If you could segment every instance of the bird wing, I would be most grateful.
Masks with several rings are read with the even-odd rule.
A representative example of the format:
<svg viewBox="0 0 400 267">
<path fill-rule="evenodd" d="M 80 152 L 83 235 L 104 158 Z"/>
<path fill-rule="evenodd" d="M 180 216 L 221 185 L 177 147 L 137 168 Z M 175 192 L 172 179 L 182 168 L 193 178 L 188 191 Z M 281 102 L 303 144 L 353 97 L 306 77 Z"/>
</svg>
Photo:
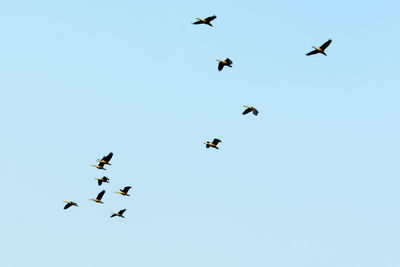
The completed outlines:
<svg viewBox="0 0 400 267">
<path fill-rule="evenodd" d="M 219 62 L 218 66 L 218 70 L 221 71 L 223 69 L 224 65 L 222 62 Z"/>
<path fill-rule="evenodd" d="M 209 22 L 210 22 L 216 18 L 216 17 L 214 14 L 213 16 L 205 18 L 206 21 Z"/>
<path fill-rule="evenodd" d="M 250 108 L 246 108 L 248 109 L 244 110 L 242 114 L 244 115 L 250 112 L 252 110 Z"/>
<path fill-rule="evenodd" d="M 108 181 L 110 179 L 104 176 L 101 178 L 105 181 Z"/>
<path fill-rule="evenodd" d="M 229 64 L 232 64 L 233 63 L 232 60 L 231 60 L 228 58 L 227 57 L 225 61 Z"/>
<path fill-rule="evenodd" d="M 117 214 L 112 214 L 111 217 L 115 217 L 116 215 Z"/>
<path fill-rule="evenodd" d="M 221 142 L 221 140 L 215 138 L 212 142 L 213 144 L 218 145 L 219 142 Z"/>
<path fill-rule="evenodd" d="M 306 54 L 308 56 L 313 55 L 319 53 L 319 51 L 318 50 L 314 50 Z"/>
<path fill-rule="evenodd" d="M 98 180 L 98 185 L 100 186 L 101 185 L 103 181 L 102 180 Z"/>
<path fill-rule="evenodd" d="M 107 162 L 109 162 L 111 159 L 113 155 L 113 153 L 111 152 L 105 157 L 103 157 L 103 160 Z"/>
<path fill-rule="evenodd" d="M 122 214 L 127 210 L 125 209 L 121 210 L 117 213 L 120 215 L 124 215 Z"/>
<path fill-rule="evenodd" d="M 103 167 L 104 166 L 104 162 L 99 162 L 98 166 Z M 104 156 L 102 160 L 104 160 L 105 157 Z"/>
<path fill-rule="evenodd" d="M 126 186 L 122 191 L 122 192 L 127 193 L 131 187 L 132 186 Z"/>
<path fill-rule="evenodd" d="M 211 146 L 208 144 L 206 144 L 206 148 L 209 148 Z"/>
<path fill-rule="evenodd" d="M 105 190 L 104 190 L 100 192 L 97 197 L 98 201 L 99 199 L 100 201 L 105 193 Z"/>
<path fill-rule="evenodd" d="M 204 22 L 199 20 L 193 23 L 194 24 L 203 24 Z"/>
<path fill-rule="evenodd" d="M 253 111 L 253 113 L 256 117 L 258 114 L 258 110 L 254 108 Z"/>
<path fill-rule="evenodd" d="M 67 203 L 64 207 L 64 209 L 69 209 L 67 208 L 71 207 L 72 204 L 71 203 Z"/>
<path fill-rule="evenodd" d="M 327 41 L 322 45 L 321 46 L 320 48 L 324 50 L 331 44 L 332 40 L 330 39 Z"/>
</svg>

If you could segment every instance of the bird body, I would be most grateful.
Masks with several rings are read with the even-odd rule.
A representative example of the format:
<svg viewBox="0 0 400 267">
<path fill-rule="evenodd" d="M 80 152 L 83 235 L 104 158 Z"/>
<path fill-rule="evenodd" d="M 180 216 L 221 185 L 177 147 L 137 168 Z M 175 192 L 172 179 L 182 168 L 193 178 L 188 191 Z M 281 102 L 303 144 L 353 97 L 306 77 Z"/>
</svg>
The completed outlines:
<svg viewBox="0 0 400 267">
<path fill-rule="evenodd" d="M 219 142 L 223 142 L 220 140 L 215 138 L 212 142 L 207 142 L 203 143 L 206 144 L 206 148 L 212 147 L 216 149 L 219 149 L 217 146 Z"/>
<path fill-rule="evenodd" d="M 255 108 L 251 106 L 248 106 L 244 105 L 245 108 L 246 106 L 246 110 L 244 110 L 242 114 L 244 115 L 252 111 L 253 113 L 253 115 L 257 116 L 258 114 L 258 110 Z"/>
<path fill-rule="evenodd" d="M 125 218 L 123 215 L 123 214 L 126 210 L 127 209 L 122 209 L 124 210 L 120 210 L 118 213 L 112 212 L 111 218 L 112 217 L 118 216 L 124 218 Z"/>
<path fill-rule="evenodd" d="M 113 155 L 113 153 L 111 152 L 106 156 L 105 156 L 100 160 L 98 159 L 97 161 L 100 163 L 97 165 L 91 165 L 93 166 L 97 168 L 97 169 L 101 169 L 106 170 L 104 167 L 105 163 L 107 165 L 112 165 L 109 162 L 111 159 Z"/>
<path fill-rule="evenodd" d="M 224 66 L 233 67 L 231 66 L 233 62 L 228 58 L 227 58 L 224 60 L 217 59 L 218 63 L 219 62 L 218 66 L 218 70 L 221 71 L 222 71 L 222 70 Z"/>
<path fill-rule="evenodd" d="M 77 206 L 78 207 L 77 203 L 72 201 L 65 201 L 63 202 L 67 203 L 64 207 L 64 209 L 67 209 L 72 206 Z"/>
<path fill-rule="evenodd" d="M 105 192 L 105 190 L 102 191 L 98 194 L 96 198 L 88 199 L 91 200 L 97 203 L 101 203 L 104 204 L 101 200 Z"/>
<path fill-rule="evenodd" d="M 120 189 L 120 191 L 114 192 L 125 196 L 130 196 L 128 193 L 128 192 L 131 187 L 132 186 L 127 186 L 123 189 Z"/>
<path fill-rule="evenodd" d="M 94 179 L 98 180 L 98 185 L 100 186 L 103 182 L 108 183 L 109 183 L 109 178 L 108 178 L 105 176 L 101 177 L 103 178 L 96 178 Z"/>
<path fill-rule="evenodd" d="M 192 24 L 205 24 L 210 26 L 213 27 L 213 26 L 210 22 L 216 18 L 216 17 L 214 14 L 213 16 L 205 18 L 206 19 L 199 18 L 195 18 L 199 21 L 197 21 Z"/>
<path fill-rule="evenodd" d="M 325 49 L 331 44 L 332 40 L 330 39 L 327 41 L 322 45 L 320 47 L 312 46 L 314 49 L 314 50 L 306 54 L 308 56 L 320 53 L 326 56 L 328 55 L 325 53 Z"/>
</svg>

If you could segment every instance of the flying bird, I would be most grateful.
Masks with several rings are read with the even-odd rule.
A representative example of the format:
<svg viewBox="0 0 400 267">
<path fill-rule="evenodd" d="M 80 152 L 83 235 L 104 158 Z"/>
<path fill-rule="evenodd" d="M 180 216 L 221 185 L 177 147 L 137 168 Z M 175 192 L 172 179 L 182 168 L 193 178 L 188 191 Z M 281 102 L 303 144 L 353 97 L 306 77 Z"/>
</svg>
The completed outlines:
<svg viewBox="0 0 400 267">
<path fill-rule="evenodd" d="M 88 199 L 91 200 L 97 203 L 101 203 L 104 204 L 101 200 L 105 192 L 105 190 L 102 191 L 98 194 L 96 198 Z"/>
<path fill-rule="evenodd" d="M 218 70 L 220 71 L 222 70 L 224 66 L 233 67 L 231 66 L 233 62 L 228 58 L 224 59 L 226 60 L 221 60 L 217 59 L 218 63 L 219 62 L 218 66 Z"/>
<path fill-rule="evenodd" d="M 314 50 L 306 54 L 308 56 L 320 53 L 326 56 L 327 56 L 325 52 L 325 49 L 331 44 L 332 40 L 330 38 L 329 40 L 324 43 L 324 44 L 317 48 L 318 47 L 313 46 Z"/>
<path fill-rule="evenodd" d="M 242 114 L 245 115 L 250 112 L 252 111 L 255 116 L 259 115 L 258 114 L 258 110 L 255 108 L 251 106 L 248 106 L 244 105 L 245 108 L 246 106 L 246 110 L 244 110 Z"/>
<path fill-rule="evenodd" d="M 118 213 L 112 212 L 111 218 L 112 217 L 118 216 L 124 218 L 125 218 L 123 215 L 123 214 L 126 210 L 127 209 L 122 209 L 124 210 L 120 210 Z"/>
<path fill-rule="evenodd" d="M 103 182 L 108 183 L 109 183 L 109 178 L 108 178 L 105 176 L 101 177 L 103 178 L 96 178 L 94 179 L 98 180 L 98 185 L 100 186 Z"/>
<path fill-rule="evenodd" d="M 205 18 L 206 19 L 196 18 L 198 21 L 197 21 L 192 24 L 206 24 L 212 27 L 214 26 L 210 23 L 210 22 L 216 18 L 216 17 L 214 14 L 213 16 Z"/>
<path fill-rule="evenodd" d="M 223 142 L 220 140 L 215 138 L 212 142 L 207 142 L 203 143 L 206 144 L 206 148 L 212 147 L 218 149 L 219 149 L 217 146 L 219 142 Z"/>
<path fill-rule="evenodd" d="M 64 207 L 64 209 L 67 209 L 72 206 L 77 206 L 78 207 L 77 203 L 76 203 L 72 201 L 65 201 L 63 202 L 67 203 Z"/>
<path fill-rule="evenodd" d="M 125 196 L 129 196 L 129 194 L 127 194 L 129 190 L 131 187 L 132 186 L 127 186 L 122 190 L 121 188 L 119 192 L 118 191 L 114 193 L 118 193 Z"/>
<path fill-rule="evenodd" d="M 101 169 L 106 170 L 104 167 L 105 163 L 107 165 L 112 165 L 109 162 L 111 159 L 113 155 L 113 153 L 111 152 L 106 156 L 105 156 L 100 160 L 98 159 L 97 161 L 100 163 L 97 165 L 91 165 L 93 166 L 97 168 L 97 169 Z"/>
</svg>

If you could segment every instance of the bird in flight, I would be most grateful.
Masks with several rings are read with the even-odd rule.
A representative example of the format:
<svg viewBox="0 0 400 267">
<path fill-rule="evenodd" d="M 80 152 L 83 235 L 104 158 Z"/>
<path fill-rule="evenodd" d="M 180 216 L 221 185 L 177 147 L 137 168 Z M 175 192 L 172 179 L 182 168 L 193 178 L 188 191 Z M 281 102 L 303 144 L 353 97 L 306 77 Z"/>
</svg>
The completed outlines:
<svg viewBox="0 0 400 267">
<path fill-rule="evenodd" d="M 65 201 L 63 202 L 67 203 L 64 207 L 64 209 L 67 209 L 72 206 L 77 206 L 78 207 L 77 203 L 72 201 Z"/>
<path fill-rule="evenodd" d="M 218 149 L 219 149 L 217 146 L 220 141 L 221 143 L 221 140 L 215 138 L 212 142 L 207 142 L 203 143 L 206 144 L 206 148 L 212 147 Z"/>
<path fill-rule="evenodd" d="M 103 182 L 108 183 L 109 183 L 109 178 L 108 178 L 105 176 L 101 177 L 103 178 L 96 178 L 94 179 L 98 180 L 98 185 L 100 186 Z"/>
<path fill-rule="evenodd" d="M 218 70 L 221 71 L 222 71 L 222 70 L 224 66 L 233 67 L 231 66 L 233 62 L 228 58 L 224 59 L 226 60 L 221 60 L 217 59 L 218 63 L 219 62 L 218 66 Z"/>
<path fill-rule="evenodd" d="M 124 218 L 125 218 L 123 215 L 123 214 L 126 210 L 127 209 L 122 209 L 124 210 L 120 210 L 118 213 L 112 212 L 111 218 L 112 217 L 118 216 Z"/>
<path fill-rule="evenodd" d="M 131 187 L 132 186 L 127 186 L 122 190 L 121 188 L 119 192 L 114 192 L 117 193 L 118 193 L 125 196 L 129 196 L 129 194 L 127 194 L 129 190 Z"/>
<path fill-rule="evenodd" d="M 98 194 L 96 198 L 88 199 L 91 200 L 97 203 L 101 203 L 104 204 L 101 200 L 104 194 L 105 194 L 105 190 L 102 191 Z"/>
<path fill-rule="evenodd" d="M 242 114 L 245 115 L 248 113 L 252 111 L 253 113 L 253 115 L 257 116 L 258 114 L 258 110 L 255 108 L 251 106 L 248 106 L 244 105 L 245 108 L 246 106 L 246 110 L 244 110 Z"/>
<path fill-rule="evenodd" d="M 327 56 L 325 52 L 325 49 L 331 44 L 332 40 L 330 38 L 329 40 L 324 43 L 324 44 L 317 48 L 318 47 L 313 46 L 314 50 L 306 54 L 308 56 L 320 53 L 326 56 Z"/>
<path fill-rule="evenodd" d="M 216 17 L 214 14 L 213 16 L 205 18 L 206 19 L 196 18 L 198 21 L 197 21 L 192 24 L 206 24 L 212 27 L 214 26 L 210 23 L 210 22 L 216 18 Z"/>
<path fill-rule="evenodd" d="M 112 165 L 109 163 L 113 155 L 113 153 L 111 152 L 106 156 L 105 156 L 100 160 L 98 159 L 97 161 L 100 163 L 97 165 L 91 165 L 93 166 L 97 168 L 97 169 L 101 169 L 106 170 L 104 167 L 105 163 L 107 165 Z"/>
</svg>

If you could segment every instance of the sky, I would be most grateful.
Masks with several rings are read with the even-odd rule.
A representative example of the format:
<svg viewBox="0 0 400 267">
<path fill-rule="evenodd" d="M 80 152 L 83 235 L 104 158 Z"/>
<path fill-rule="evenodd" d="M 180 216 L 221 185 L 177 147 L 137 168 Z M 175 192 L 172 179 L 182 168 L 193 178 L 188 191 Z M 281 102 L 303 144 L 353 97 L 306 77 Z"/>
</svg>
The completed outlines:
<svg viewBox="0 0 400 267">
<path fill-rule="evenodd" d="M 0 41 L 1 182 L 0 202 L 2 207 L 0 255 L 4 267 L 91 266 L 101 267 L 118 264 L 130 266 L 213 267 L 271 266 L 278 267 L 400 267 L 399 158 L 399 54 L 396 49 L 400 40 L 398 29 L 400 4 L 396 1 L 259 1 L 88 1 L 28 1 L 0 1 Z M 105 172 L 89 165 L 110 152 L 115 154 Z M 334 40 L 326 51 L 327 55 L 304 55 L 329 39 Z M 198 17 L 207 17 L 215 14 L 214 27 L 190 24 Z M 218 71 L 216 58 L 233 60 L 233 67 Z M 258 116 L 242 115 L 243 105 L 252 105 L 260 111 Z M 204 142 L 220 138 L 219 150 L 205 148 Z M 88 200 L 104 189 L 106 192 L 101 205 Z M 129 198 L 113 193 L 127 185 L 132 186 Z M 63 210 L 64 200 L 76 201 L 80 206 Z M 111 212 L 126 209 L 125 218 L 110 218 Z M 110 183 L 98 186 L 94 177 L 110 177 Z"/>
</svg>

